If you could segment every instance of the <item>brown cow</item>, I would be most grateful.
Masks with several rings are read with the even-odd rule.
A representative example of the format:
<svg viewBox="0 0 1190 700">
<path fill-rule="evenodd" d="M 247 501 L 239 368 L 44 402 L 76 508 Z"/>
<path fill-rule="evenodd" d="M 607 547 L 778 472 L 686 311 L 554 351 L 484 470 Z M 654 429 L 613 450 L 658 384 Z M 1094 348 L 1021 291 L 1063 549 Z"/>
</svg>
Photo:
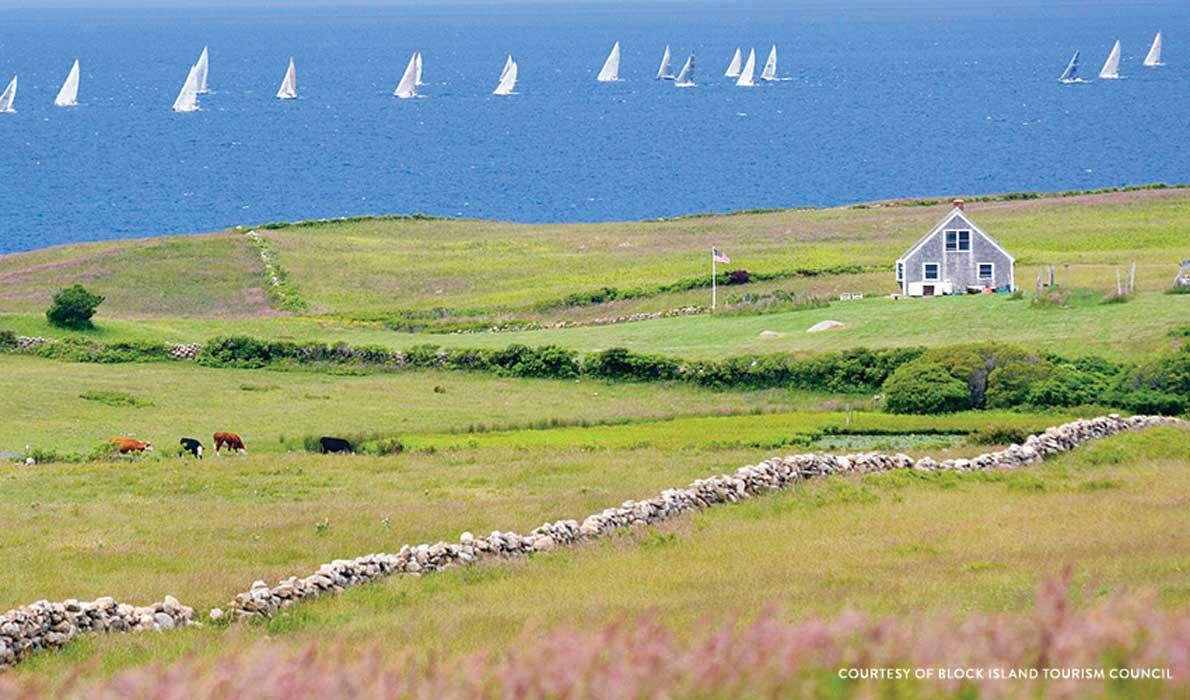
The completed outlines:
<svg viewBox="0 0 1190 700">
<path fill-rule="evenodd" d="M 216 454 L 219 455 L 221 447 L 226 447 L 229 451 L 234 450 L 242 453 L 246 453 L 246 448 L 242 439 L 237 434 L 228 432 L 216 432 L 213 436 Z"/>
<path fill-rule="evenodd" d="M 143 452 L 153 450 L 152 446 L 150 442 L 137 440 L 132 438 L 118 437 L 113 437 L 108 440 L 117 450 L 119 454 L 126 454 Z"/>
</svg>

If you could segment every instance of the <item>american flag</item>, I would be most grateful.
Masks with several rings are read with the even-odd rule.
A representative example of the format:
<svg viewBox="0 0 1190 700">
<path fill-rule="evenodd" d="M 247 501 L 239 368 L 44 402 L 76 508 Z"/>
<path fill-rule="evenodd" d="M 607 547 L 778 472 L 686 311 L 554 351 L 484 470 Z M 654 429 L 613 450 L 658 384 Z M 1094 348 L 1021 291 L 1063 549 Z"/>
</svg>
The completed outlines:
<svg viewBox="0 0 1190 700">
<path fill-rule="evenodd" d="M 713 262 L 725 264 L 730 263 L 730 258 L 716 248 L 712 248 L 712 252 Z"/>
</svg>

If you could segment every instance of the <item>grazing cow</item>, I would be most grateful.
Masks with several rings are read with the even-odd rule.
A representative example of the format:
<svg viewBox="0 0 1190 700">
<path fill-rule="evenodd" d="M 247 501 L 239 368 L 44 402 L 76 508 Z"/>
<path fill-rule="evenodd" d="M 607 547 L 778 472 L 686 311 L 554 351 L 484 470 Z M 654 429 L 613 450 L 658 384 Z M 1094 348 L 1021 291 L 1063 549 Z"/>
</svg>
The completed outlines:
<svg viewBox="0 0 1190 700">
<path fill-rule="evenodd" d="M 320 438 L 320 450 L 322 454 L 333 453 L 353 453 L 353 448 L 349 441 L 339 438 L 325 436 Z"/>
<path fill-rule="evenodd" d="M 228 432 L 216 432 L 213 437 L 216 453 L 219 456 L 221 448 L 225 447 L 230 451 L 234 450 L 235 452 L 246 453 L 246 448 L 243 441 L 237 434 Z"/>
<path fill-rule="evenodd" d="M 151 443 L 130 438 L 120 437 L 111 437 L 108 442 L 115 446 L 119 454 L 123 454 L 138 453 L 146 451 L 150 451 L 153 449 Z"/>
<path fill-rule="evenodd" d="M 179 443 L 184 449 L 192 454 L 196 459 L 202 459 L 203 455 L 203 445 L 199 440 L 186 437 L 180 439 Z"/>
</svg>

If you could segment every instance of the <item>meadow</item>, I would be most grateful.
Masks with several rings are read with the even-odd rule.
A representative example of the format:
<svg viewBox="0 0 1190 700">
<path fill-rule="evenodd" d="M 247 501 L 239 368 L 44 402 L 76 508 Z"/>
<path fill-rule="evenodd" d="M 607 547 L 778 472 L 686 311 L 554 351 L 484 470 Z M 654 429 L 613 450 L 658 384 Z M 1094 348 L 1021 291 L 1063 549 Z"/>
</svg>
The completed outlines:
<svg viewBox="0 0 1190 700">
<path fill-rule="evenodd" d="M 0 352 L 0 524 L 0 569 L 14 573 L 0 589 L 0 610 L 37 600 L 112 596 L 140 604 L 170 594 L 204 613 L 257 580 L 309 573 L 326 561 L 496 529 L 526 531 L 547 520 L 583 515 L 779 454 L 876 449 L 945 458 L 977 454 L 993 427 L 1000 439 L 1106 411 L 1100 405 L 901 416 L 885 412 L 870 386 L 823 391 L 699 387 L 695 382 L 519 378 L 504 373 L 326 362 L 243 369 L 184 361 L 85 363 Z M 686 360 L 998 341 L 1071 358 L 1094 355 L 1129 364 L 1173 355 L 1185 342 L 1190 296 L 1164 293 L 1184 253 L 1190 189 L 1171 188 L 1037 199 L 994 197 L 967 205 L 972 217 L 1018 256 L 1018 284 L 1030 292 L 1036 272 L 1051 263 L 1073 301 L 1056 307 L 1006 295 L 892 300 L 891 261 L 949 210 L 946 203 L 889 202 L 834 209 L 758 212 L 615 224 L 535 225 L 399 217 L 256 227 L 270 256 L 267 270 L 243 228 L 202 235 L 68 246 L 0 257 L 0 330 L 53 338 L 201 344 L 223 335 L 385 347 L 497 348 L 554 344 L 585 354 L 617 346 Z M 1151 588 L 1162 611 L 1190 610 L 1185 577 L 1190 450 L 1185 429 L 1169 428 L 1113 437 L 1028 469 L 960 474 L 906 472 L 820 480 L 780 493 L 564 551 L 370 585 L 281 612 L 270 620 L 149 635 L 92 636 L 22 663 L 16 677 L 95 677 L 146 664 L 247 654 L 261 644 L 285 653 L 328 641 L 345 650 L 406 649 L 418 660 L 509 650 L 546 629 L 600 630 L 616 621 L 656 615 L 680 640 L 717 623 L 749 624 L 778 609 L 783 622 L 844 617 L 849 609 L 911 621 L 926 615 L 1016 614 L 1029 609 L 1038 583 L 1072 566 L 1080 611 L 1117 592 Z M 707 253 L 714 244 L 763 280 L 721 288 L 719 312 L 607 325 L 458 333 L 411 332 L 416 324 L 553 324 L 706 304 Z M 107 297 L 90 331 L 49 327 L 43 312 L 53 291 L 76 281 Z M 393 437 L 404 450 L 387 456 L 311 454 L 308 440 L 323 435 Z M 151 440 L 151 455 L 81 459 L 113 435 Z M 1138 291 L 1122 303 L 1103 303 L 1116 272 L 1136 262 Z M 209 440 L 215 430 L 238 431 L 249 454 L 215 458 Z M 209 451 L 203 461 L 177 455 L 180 436 L 202 438 Z M 268 276 L 278 271 L 292 307 L 284 312 Z M 805 329 L 826 318 L 841 321 L 843 329 L 809 335 Z M 745 301 L 744 295 L 798 300 L 769 306 Z M 823 302 L 843 291 L 864 292 L 865 300 Z M 44 460 L 24 467 L 26 446 Z"/>
<path fill-rule="evenodd" d="M 1183 429 L 1171 428 L 1111 438 L 1030 469 L 969 474 L 904 472 L 823 480 L 757 500 L 685 516 L 671 525 L 623 534 L 614 541 L 426 577 L 394 579 L 288 610 L 266 622 L 161 634 L 82 638 L 61 653 L 34 657 L 16 673 L 58 676 L 84 667 L 103 674 L 131 666 L 245 649 L 266 637 L 289 646 L 316 640 L 412 649 L 421 657 L 501 649 L 533 631 L 564 625 L 585 628 L 651 612 L 681 635 L 736 616 L 751 620 L 774 603 L 788 621 L 855 608 L 877 615 L 953 611 L 963 614 L 1027 610 L 1038 582 L 1072 565 L 1082 607 L 1120 590 L 1154 589 L 1162 606 L 1181 610 L 1190 600 L 1183 574 L 1187 526 L 1180 514 L 1189 483 L 1185 466 L 1190 454 Z M 4 519 L 25 524 L 3 536 L 2 565 L 23 574 L 4 595 L 13 603 L 43 594 L 52 597 L 110 594 L 134 598 L 172 593 L 194 606 L 218 605 L 258 577 L 271 578 L 312 570 L 322 561 L 475 531 L 530 527 L 546 519 L 574 516 L 757 459 L 757 451 L 494 449 L 468 453 L 409 454 L 388 458 L 295 456 L 70 467 L 51 470 L 5 469 Z"/>
</svg>

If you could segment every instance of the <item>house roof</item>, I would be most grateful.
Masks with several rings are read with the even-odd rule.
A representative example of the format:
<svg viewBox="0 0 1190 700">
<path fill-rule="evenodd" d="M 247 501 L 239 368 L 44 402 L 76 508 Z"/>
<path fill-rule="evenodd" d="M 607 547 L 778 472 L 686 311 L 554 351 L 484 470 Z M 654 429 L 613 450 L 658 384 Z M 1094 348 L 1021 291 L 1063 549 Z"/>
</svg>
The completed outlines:
<svg viewBox="0 0 1190 700">
<path fill-rule="evenodd" d="M 1015 257 L 1006 250 L 991 236 L 984 231 L 969 218 L 964 210 L 955 206 L 928 232 L 909 248 L 896 262 L 901 262 L 910 257 L 926 242 L 938 234 L 956 215 L 962 219 L 969 228 L 982 236 L 1007 257 L 1010 261 L 1015 262 Z M 951 226 L 946 228 L 955 228 Z"/>
</svg>

